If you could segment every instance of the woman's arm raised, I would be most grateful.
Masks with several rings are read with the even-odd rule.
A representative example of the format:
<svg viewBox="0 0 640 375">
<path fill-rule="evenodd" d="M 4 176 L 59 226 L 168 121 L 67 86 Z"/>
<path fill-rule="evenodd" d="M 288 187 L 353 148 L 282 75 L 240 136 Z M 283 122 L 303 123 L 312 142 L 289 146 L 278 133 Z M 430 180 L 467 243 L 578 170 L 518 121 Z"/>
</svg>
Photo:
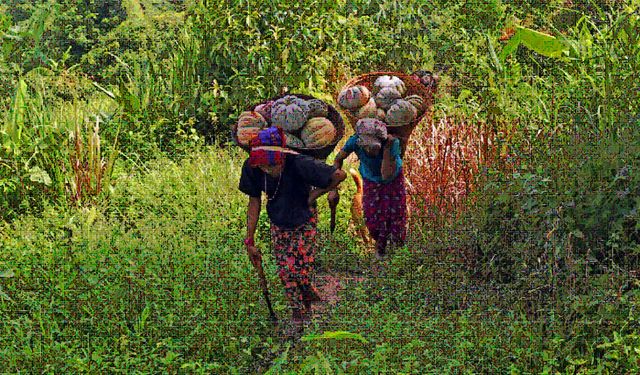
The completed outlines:
<svg viewBox="0 0 640 375">
<path fill-rule="evenodd" d="M 384 145 L 383 150 L 383 158 L 381 168 L 381 175 L 383 180 L 386 181 L 390 180 L 393 176 L 395 172 L 396 166 L 396 161 L 392 154 L 391 149 L 396 139 L 394 136 L 389 134 Z"/>
</svg>

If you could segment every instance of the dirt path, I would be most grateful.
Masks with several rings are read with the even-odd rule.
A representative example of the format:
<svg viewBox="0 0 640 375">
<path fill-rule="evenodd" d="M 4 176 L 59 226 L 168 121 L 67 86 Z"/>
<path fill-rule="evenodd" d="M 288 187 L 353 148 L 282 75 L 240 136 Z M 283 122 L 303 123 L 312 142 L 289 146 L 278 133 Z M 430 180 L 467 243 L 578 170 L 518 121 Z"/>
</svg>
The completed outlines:
<svg viewBox="0 0 640 375">
<path fill-rule="evenodd" d="M 359 283 L 365 280 L 365 278 L 361 276 L 355 276 L 343 273 L 333 272 L 325 272 L 317 275 L 315 279 L 315 285 L 322 299 L 322 302 L 313 304 L 312 309 L 312 319 L 321 322 L 327 320 L 330 310 L 336 306 L 340 300 L 340 292 L 347 287 L 349 283 Z"/>
</svg>

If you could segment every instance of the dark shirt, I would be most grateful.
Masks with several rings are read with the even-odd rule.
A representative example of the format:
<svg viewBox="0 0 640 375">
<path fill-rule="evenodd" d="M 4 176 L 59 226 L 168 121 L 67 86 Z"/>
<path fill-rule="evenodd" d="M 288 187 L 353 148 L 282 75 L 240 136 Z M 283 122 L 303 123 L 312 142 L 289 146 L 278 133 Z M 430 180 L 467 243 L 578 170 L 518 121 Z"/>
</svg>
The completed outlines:
<svg viewBox="0 0 640 375">
<path fill-rule="evenodd" d="M 331 177 L 336 170 L 333 166 L 328 165 L 309 156 L 298 154 L 287 154 L 283 170 L 281 176 L 272 177 L 265 173 L 257 167 L 253 168 L 249 165 L 248 158 L 244 163 L 239 184 L 239 190 L 251 197 L 259 197 L 264 190 L 268 198 L 267 207 L 267 212 L 271 222 L 277 226 L 287 228 L 294 228 L 307 222 L 312 215 L 308 202 L 309 195 L 312 186 L 319 188 L 327 188 L 331 182 Z"/>
</svg>

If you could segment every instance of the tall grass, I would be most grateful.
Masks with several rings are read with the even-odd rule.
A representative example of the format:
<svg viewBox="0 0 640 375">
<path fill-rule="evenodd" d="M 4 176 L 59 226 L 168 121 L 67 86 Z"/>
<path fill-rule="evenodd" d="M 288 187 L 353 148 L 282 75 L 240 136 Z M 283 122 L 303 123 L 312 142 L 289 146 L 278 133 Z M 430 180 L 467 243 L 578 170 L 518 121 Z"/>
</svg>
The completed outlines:
<svg viewBox="0 0 640 375">
<path fill-rule="evenodd" d="M 503 132 L 499 135 L 496 129 L 509 129 L 507 125 L 489 124 L 482 120 L 459 116 L 449 117 L 445 116 L 437 120 L 432 120 L 424 123 L 413 132 L 407 150 L 406 170 L 408 182 L 409 204 L 412 215 L 412 222 L 416 229 L 429 223 L 436 227 L 445 225 L 460 217 L 473 202 L 470 198 L 475 191 L 478 183 L 482 183 L 482 173 L 493 167 L 507 168 L 507 159 L 512 160 L 506 141 L 509 136 Z"/>
<path fill-rule="evenodd" d="M 246 199 L 236 188 L 242 159 L 238 153 L 212 149 L 205 153 L 198 153 L 178 163 L 163 158 L 150 164 L 148 173 L 120 177 L 108 204 L 68 210 L 47 209 L 41 218 L 32 217 L 16 220 L 2 231 L 0 265 L 1 354 L 4 371 L 116 371 L 136 368 L 154 371 L 185 369 L 244 373 L 257 371 L 278 348 L 261 339 L 272 333 L 258 288 L 242 246 Z M 273 291 L 274 306 L 282 317 L 287 308 L 270 256 L 265 256 L 265 266 Z M 264 248 L 264 233 L 268 228 L 263 214 L 260 223 L 259 245 Z"/>
<path fill-rule="evenodd" d="M 611 299 L 608 294 L 571 302 L 579 315 L 583 309 L 597 309 L 612 325 L 598 334 L 588 316 L 568 324 L 556 314 L 539 310 L 535 316 L 522 315 L 520 296 L 509 289 L 471 277 L 465 266 L 444 256 L 408 248 L 394 251 L 380 277 L 373 277 L 348 241 L 335 250 L 336 240 L 322 240 L 319 255 L 324 273 L 348 266 L 358 271 L 359 277 L 341 277 L 340 299 L 304 332 L 312 337 L 328 330 L 358 333 L 367 341 L 326 339 L 292 344 L 269 325 L 268 313 L 242 244 L 247 198 L 236 189 L 244 153 L 212 148 L 176 162 L 162 158 L 148 164 L 148 171 L 121 176 L 107 205 L 67 210 L 47 209 L 41 217 L 23 217 L 3 227 L 0 242 L 0 302 L 0 350 L 5 371 L 106 372 L 133 372 L 261 373 L 272 367 L 275 373 L 311 373 L 325 365 L 337 371 L 356 373 L 395 372 L 540 372 L 573 366 L 588 374 L 599 366 L 607 371 L 633 369 L 633 352 L 622 360 L 606 359 L 634 349 L 633 291 L 623 290 L 619 300 L 608 301 L 611 312 L 599 301 Z M 286 316 L 288 309 L 268 246 L 268 220 L 264 214 L 260 216 L 258 243 L 265 255 L 263 259 L 277 314 Z M 593 338 L 593 345 L 582 345 L 579 337 L 573 338 L 570 331 Z M 339 217 L 348 215 L 348 205 L 341 203 Z M 326 215 L 320 220 L 322 236 L 327 228 Z M 563 342 L 556 336 L 557 332 L 567 332 Z M 332 257 L 353 250 L 349 257 Z M 630 318 L 617 319 L 616 311 Z"/>
<path fill-rule="evenodd" d="M 0 304 L 3 369 L 7 371 L 121 371 L 134 369 L 150 371 L 254 372 L 263 367 L 282 345 L 265 320 L 266 312 L 241 245 L 246 200 L 236 188 L 241 158 L 237 153 L 211 150 L 177 163 L 165 159 L 151 163 L 149 173 L 120 178 L 106 210 L 96 207 L 68 211 L 46 210 L 42 218 L 19 219 L 2 231 L 2 253 L 0 257 Z M 273 293 L 276 308 L 281 315 L 286 313 L 286 303 L 276 287 Z M 270 285 L 278 286 L 270 257 L 265 256 Z M 266 221 L 262 217 L 260 228 L 264 235 Z"/>
<path fill-rule="evenodd" d="M 20 212 L 42 207 L 48 201 L 60 202 L 64 203 L 77 200 L 80 195 L 96 195 L 101 189 L 103 170 L 98 165 L 113 165 L 117 153 L 113 153 L 113 145 L 100 145 L 100 135 L 97 127 L 86 125 L 92 119 L 109 118 L 115 109 L 110 101 L 95 97 L 89 102 L 77 99 L 70 102 L 50 102 L 50 90 L 45 77 L 32 74 L 28 82 L 24 79 L 20 80 L 11 105 L 3 120 L 0 134 L 2 169 L 4 173 L 0 177 L 0 183 L 3 187 L 2 218 L 9 218 Z M 112 151 L 106 159 L 102 154 L 105 149 Z M 82 140 L 86 136 L 88 141 L 86 150 Z M 91 182 L 91 186 L 81 183 L 83 179 Z"/>
</svg>

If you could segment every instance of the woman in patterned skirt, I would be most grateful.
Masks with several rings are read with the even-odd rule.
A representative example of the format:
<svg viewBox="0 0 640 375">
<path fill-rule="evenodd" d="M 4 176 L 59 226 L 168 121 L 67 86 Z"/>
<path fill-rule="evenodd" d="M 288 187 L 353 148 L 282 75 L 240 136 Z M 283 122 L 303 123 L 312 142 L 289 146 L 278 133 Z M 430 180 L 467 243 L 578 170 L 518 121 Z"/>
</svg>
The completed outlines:
<svg viewBox="0 0 640 375">
<path fill-rule="evenodd" d="M 308 156 L 295 153 L 285 149 L 285 136 L 281 128 L 272 127 L 261 131 L 251 142 L 251 150 L 249 158 L 244 163 L 238 188 L 249 196 L 245 245 L 252 262 L 261 261 L 261 252 L 254 244 L 254 237 L 261 208 L 261 196 L 264 191 L 267 198 L 266 210 L 271 223 L 271 239 L 278 267 L 278 274 L 284 286 L 286 295 L 292 309 L 292 320 L 297 326 L 308 318 L 312 302 L 321 300 L 311 282 L 316 246 L 316 230 L 317 216 L 315 211 L 316 199 L 320 196 L 337 187 L 347 176 L 343 171 Z"/>
<path fill-rule="evenodd" d="M 402 163 L 399 139 L 388 134 L 384 123 L 376 119 L 369 118 L 360 120 L 356 125 L 356 133 L 348 139 L 345 145 L 335 158 L 334 167 L 341 169 L 343 162 L 351 153 L 355 152 L 360 162 L 359 171 L 363 179 L 363 206 L 366 225 L 371 236 L 376 241 L 376 255 L 378 259 L 382 259 L 386 253 L 387 244 L 403 245 L 406 237 L 406 192 L 402 170 Z"/>
</svg>

